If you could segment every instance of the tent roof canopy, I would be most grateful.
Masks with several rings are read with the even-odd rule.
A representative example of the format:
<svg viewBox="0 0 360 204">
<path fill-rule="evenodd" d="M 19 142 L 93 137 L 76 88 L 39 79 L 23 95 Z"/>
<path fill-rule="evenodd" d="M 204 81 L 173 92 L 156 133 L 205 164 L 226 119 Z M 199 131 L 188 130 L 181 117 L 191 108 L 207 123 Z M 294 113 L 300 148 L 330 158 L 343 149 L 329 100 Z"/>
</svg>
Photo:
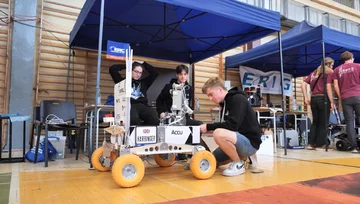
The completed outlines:
<svg viewBox="0 0 360 204">
<path fill-rule="evenodd" d="M 305 21 L 303 21 L 287 32 L 282 35 L 282 46 L 283 56 L 284 72 L 291 74 L 296 77 L 305 76 L 309 74 L 321 64 L 322 58 L 322 42 L 325 42 L 325 56 L 333 58 L 335 61 L 335 66 L 340 65 L 340 56 L 342 52 L 349 51 L 353 53 L 356 60 L 360 57 L 360 37 L 359 37 L 334 30 L 322 25 L 316 27 Z M 264 71 L 280 70 L 279 47 L 277 38 L 269 42 L 242 53 L 231 56 L 225 58 L 225 66 L 228 68 L 237 68 L 241 65 Z"/>
<path fill-rule="evenodd" d="M 153 0 L 109 0 L 105 2 L 104 13 L 103 44 L 102 50 L 106 51 L 107 40 L 129 43 L 134 51 L 134 55 L 181 62 L 186 63 L 194 63 L 259 38 L 280 30 L 280 13 L 256 7 L 234 0 Z M 98 50 L 101 0 L 87 0 L 84 5 L 70 35 L 70 46 L 80 48 Z"/>
</svg>

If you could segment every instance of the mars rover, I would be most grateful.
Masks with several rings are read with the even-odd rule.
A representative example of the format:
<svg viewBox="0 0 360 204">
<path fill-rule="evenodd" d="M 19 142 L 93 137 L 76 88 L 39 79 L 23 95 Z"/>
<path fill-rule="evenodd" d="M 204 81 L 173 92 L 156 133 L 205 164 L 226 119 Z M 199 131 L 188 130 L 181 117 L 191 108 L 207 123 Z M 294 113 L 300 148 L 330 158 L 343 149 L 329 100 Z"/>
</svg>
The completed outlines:
<svg viewBox="0 0 360 204">
<path fill-rule="evenodd" d="M 199 145 L 189 145 L 185 144 L 188 138 L 192 136 L 192 143 L 196 144 L 200 143 L 200 126 L 186 126 L 185 115 L 193 112 L 189 107 L 186 98 L 184 97 L 186 86 L 174 84 L 171 91 L 173 99 L 172 109 L 172 113 L 167 113 L 165 118 L 161 120 L 159 126 L 130 126 L 130 109 L 131 77 L 125 77 L 127 78 L 114 86 L 114 102 L 115 116 L 111 118 L 104 118 L 104 121 L 110 122 L 111 126 L 105 130 L 112 135 L 110 144 L 104 140 L 102 147 L 95 150 L 92 155 L 91 160 L 92 164 L 97 171 L 112 171 L 113 178 L 118 185 L 122 187 L 133 187 L 139 184 L 143 178 L 145 173 L 145 166 L 142 158 L 153 154 L 156 163 L 162 167 L 167 167 L 172 166 L 175 161 L 176 154 L 191 154 L 193 155 L 190 161 L 190 168 L 194 177 L 198 179 L 209 179 L 214 173 L 216 169 L 216 162 L 215 158 L 211 152 L 205 150 L 205 148 Z M 126 61 L 126 76 L 131 76 L 131 70 L 132 54 L 129 54 Z"/>
</svg>

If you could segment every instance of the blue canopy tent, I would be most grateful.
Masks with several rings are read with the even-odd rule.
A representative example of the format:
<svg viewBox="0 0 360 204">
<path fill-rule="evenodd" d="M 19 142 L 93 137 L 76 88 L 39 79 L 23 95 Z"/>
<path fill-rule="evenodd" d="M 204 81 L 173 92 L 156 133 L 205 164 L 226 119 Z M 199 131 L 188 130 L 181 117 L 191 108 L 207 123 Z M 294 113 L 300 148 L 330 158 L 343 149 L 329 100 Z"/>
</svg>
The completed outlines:
<svg viewBox="0 0 360 204">
<path fill-rule="evenodd" d="M 104 21 L 103 23 L 102 50 L 106 52 L 106 44 L 107 40 L 129 43 L 134 51 L 134 55 L 176 61 L 186 63 L 192 63 L 197 62 L 243 44 L 250 41 L 280 30 L 280 13 L 259 8 L 233 0 L 215 0 L 211 1 L 203 0 L 161 0 L 157 1 L 151 0 L 124 0 L 118 1 L 112 0 L 108 0 L 104 6 Z M 70 45 L 74 47 L 92 49 L 97 50 L 98 48 L 100 13 L 101 15 L 101 0 L 87 0 L 70 34 Z"/>
<path fill-rule="evenodd" d="M 345 51 L 352 51 L 355 59 L 359 59 L 360 55 L 360 37 L 359 37 L 334 30 L 322 25 L 316 27 L 305 21 L 303 21 L 287 32 L 282 35 L 283 64 L 285 73 L 289 73 L 295 77 L 305 76 L 309 74 L 320 65 L 323 58 L 323 49 L 322 45 L 324 42 L 324 54 L 328 57 L 335 59 L 335 66 L 340 65 L 340 54 Z M 279 54 L 277 40 L 275 39 L 248 51 L 231 56 L 225 58 L 225 67 L 228 69 L 237 68 L 241 65 L 264 71 L 279 70 L 280 62 L 276 56 Z"/>
<path fill-rule="evenodd" d="M 283 65 L 285 73 L 289 73 L 295 77 L 305 76 L 309 74 L 317 68 L 325 58 L 325 56 L 333 58 L 335 61 L 335 66 L 341 64 L 340 59 L 341 52 L 348 51 L 353 53 L 355 59 L 359 59 L 360 55 L 360 37 L 359 37 L 334 30 L 322 25 L 316 27 L 305 21 L 303 21 L 289 31 L 282 35 Z M 277 70 L 281 63 L 276 56 L 279 54 L 276 40 L 271 41 L 246 52 L 227 57 L 226 56 L 225 63 L 226 68 L 237 68 L 241 65 L 246 66 L 266 72 L 266 71 Z M 323 74 L 326 78 L 325 68 Z M 326 88 L 326 83 L 324 83 L 324 91 Z M 325 91 L 325 99 L 327 98 Z M 325 111 L 325 113 L 325 119 L 327 116 Z"/>
<path fill-rule="evenodd" d="M 160 0 L 107 0 L 105 5 L 105 0 L 87 0 L 82 9 L 70 35 L 70 48 L 74 48 L 98 50 L 95 110 L 97 107 L 100 90 L 99 86 L 100 80 L 101 53 L 106 50 L 106 44 L 108 40 L 130 44 L 135 56 L 140 56 L 192 64 L 212 56 L 241 45 L 245 43 L 265 36 L 276 31 L 280 34 L 280 13 L 267 10 L 234 0 Z"/>
</svg>

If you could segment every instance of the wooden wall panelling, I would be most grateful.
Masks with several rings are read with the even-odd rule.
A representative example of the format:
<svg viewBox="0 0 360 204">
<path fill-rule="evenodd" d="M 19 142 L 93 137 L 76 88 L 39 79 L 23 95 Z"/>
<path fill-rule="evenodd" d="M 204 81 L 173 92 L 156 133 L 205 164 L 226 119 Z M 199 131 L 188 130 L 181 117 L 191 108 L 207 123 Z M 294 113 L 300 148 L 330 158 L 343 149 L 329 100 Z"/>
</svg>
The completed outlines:
<svg viewBox="0 0 360 204">
<path fill-rule="evenodd" d="M 7 24 L 3 22 L 1 22 L 0 26 L 0 97 L 4 100 L 0 100 L 0 111 L 3 112 L 7 112 L 8 108 L 7 100 L 8 101 L 9 86 L 7 86 L 9 79 L 10 74 L 9 69 L 9 53 L 11 45 L 10 41 L 11 39 L 12 25 L 11 23 Z M 9 15 L 6 16 L 5 14 L 0 14 L 4 16 L 2 17 L 6 17 L 9 19 L 4 19 L 4 22 L 9 21 L 10 17 L 12 14 L 11 9 L 11 5 L 8 0 L 3 0 L 1 1 L 0 2 L 0 9 Z"/>
<path fill-rule="evenodd" d="M 88 83 L 88 59 L 87 61 L 86 59 L 85 67 L 84 82 L 84 87 L 83 94 L 86 96 L 86 92 Z M 84 97 L 83 98 L 83 103 L 85 106 L 86 102 L 87 104 L 86 97 Z M 88 51 L 85 51 L 86 55 L 85 53 L 85 58 L 87 59 L 88 57 Z M 83 108 L 83 117 L 85 120 L 85 111 Z"/>
<path fill-rule="evenodd" d="M 228 70 L 227 73 L 227 80 L 230 81 L 231 87 L 240 87 L 238 88 L 242 89 L 242 86 L 240 76 L 239 70 Z"/>
<path fill-rule="evenodd" d="M 236 48 L 220 54 L 206 59 L 195 64 L 195 98 L 199 98 L 200 108 L 200 112 L 209 112 L 209 114 L 201 114 L 195 115 L 195 119 L 200 120 L 204 122 L 211 122 L 212 120 L 210 113 L 210 109 L 216 107 L 217 105 L 209 100 L 207 96 L 201 92 L 202 87 L 205 82 L 210 78 L 215 77 L 219 77 L 225 80 L 225 57 L 236 54 L 243 51 L 241 50 L 245 47 L 241 46 Z M 238 70 L 227 70 L 227 78 L 230 82 L 232 87 L 235 86 L 241 86 L 240 79 L 240 75 Z"/>
<path fill-rule="evenodd" d="M 43 0 L 40 11 L 41 15 L 40 24 L 42 29 L 40 33 L 39 40 L 40 44 L 39 49 L 38 66 L 38 76 L 37 78 L 35 103 L 38 105 L 41 100 L 49 99 L 66 100 L 66 88 L 68 69 L 68 48 L 69 34 L 76 20 L 82 6 L 85 1 L 81 2 L 82 1 L 75 2 L 67 0 L 60 3 L 53 1 Z M 85 64 L 86 58 L 85 51 L 74 51 L 75 56 L 71 57 L 68 99 L 76 104 L 77 112 L 77 121 L 82 123 L 82 109 L 84 104 Z"/>
<path fill-rule="evenodd" d="M 65 0 L 60 3 L 44 0 L 40 2 L 38 15 L 39 19 L 38 26 L 39 27 L 37 45 L 38 54 L 36 58 L 36 72 L 34 88 L 35 89 L 34 100 L 34 105 L 39 105 L 42 100 L 61 100 L 65 102 L 66 98 L 69 52 L 69 34 L 76 20 L 82 6 L 85 1 L 73 1 Z M 80 123 L 83 121 L 83 116 L 82 112 L 84 99 L 84 86 L 85 64 L 86 56 L 84 51 L 76 51 L 71 53 L 70 64 L 70 69 L 68 101 L 76 103 L 76 108 L 77 122 Z"/>
<path fill-rule="evenodd" d="M 223 79 L 225 79 L 224 76 L 224 65 L 223 58 L 224 60 L 223 53 L 220 53 L 219 56 L 219 77 Z"/>
<path fill-rule="evenodd" d="M 85 102 L 89 104 L 95 104 L 96 83 L 97 67 L 97 52 L 89 51 L 87 54 L 87 64 L 86 62 L 87 70 L 87 75 L 86 82 L 87 84 L 85 92 Z M 121 64 L 122 62 L 107 59 L 103 53 L 101 59 L 100 82 L 101 104 L 105 104 L 106 100 L 109 95 L 113 95 L 114 89 L 114 83 L 111 78 L 109 74 L 109 67 L 113 64 Z M 103 129 L 99 129 L 99 137 L 98 139 L 100 146 L 106 134 L 106 140 L 109 141 L 109 136 L 111 135 L 104 133 Z M 120 73 L 124 76 L 124 70 Z M 95 137 L 93 140 L 95 141 Z M 95 142 L 94 143 L 95 148 Z"/>
<path fill-rule="evenodd" d="M 227 80 L 229 80 L 232 88 L 236 86 L 240 88 L 242 88 L 241 83 L 241 79 L 239 69 L 238 67 L 237 69 L 227 70 Z M 222 63 L 225 67 L 225 59 L 227 56 L 231 56 L 242 52 L 246 49 L 246 45 L 244 45 L 227 51 L 223 53 L 223 56 Z M 224 72 L 223 72 L 224 74 L 226 73 Z"/>
<path fill-rule="evenodd" d="M 307 110 L 307 106 L 305 105 L 304 96 L 302 92 L 301 85 L 303 81 L 304 78 L 303 77 L 299 77 L 295 79 L 293 79 L 293 95 L 290 100 L 290 109 L 292 110 L 293 103 L 293 99 L 295 96 L 296 94 L 296 104 L 298 108 L 300 105 L 305 112 Z"/>
<path fill-rule="evenodd" d="M 0 101 L 0 113 L 8 113 L 8 107 L 9 91 L 10 87 L 8 85 L 10 73 L 9 66 L 10 58 L 11 42 L 10 44 L 12 29 L 12 24 L 7 22 L 9 21 L 12 14 L 11 9 L 11 5 L 10 0 L 0 0 L 0 10 L 4 12 L 0 14 L 0 16 L 3 20 L 0 23 L 0 96 L 1 100 Z M 2 147 L 0 147 L 0 151 L 5 145 L 6 138 L 7 132 L 7 121 L 3 121 L 2 138 L 0 138 L 2 141 Z"/>
<path fill-rule="evenodd" d="M 220 75 L 219 70 L 219 65 L 220 55 L 216 55 L 216 56 L 211 57 L 199 62 L 194 65 L 195 71 L 195 78 L 194 85 L 195 83 L 194 92 L 195 92 L 194 97 L 199 99 L 200 107 L 200 111 L 203 112 L 210 112 L 210 109 L 216 106 L 216 104 L 210 101 L 206 95 L 202 93 L 202 87 L 205 82 L 210 78 L 214 77 L 218 77 Z M 212 121 L 211 116 L 210 114 L 198 114 L 194 116 L 196 120 L 200 120 L 206 123 L 206 122 L 210 122 Z"/>
<path fill-rule="evenodd" d="M 105 103 L 107 98 L 109 95 L 113 95 L 114 83 L 111 78 L 109 74 L 109 67 L 113 64 L 121 64 L 121 62 L 112 60 L 106 59 L 105 55 L 103 54 L 101 58 L 100 82 L 100 90 L 102 102 L 103 105 Z M 86 96 L 85 101 L 89 104 L 94 104 L 95 102 L 96 83 L 97 67 L 97 53 L 95 52 L 88 52 L 87 63 L 87 79 Z M 123 71 L 122 74 L 124 73 Z"/>
<path fill-rule="evenodd" d="M 39 90 L 40 65 L 40 61 L 39 61 L 41 54 L 42 41 L 43 29 L 43 20 L 42 22 L 43 16 L 43 8 L 44 4 L 43 0 L 41 1 L 40 2 L 40 7 L 37 12 L 37 15 L 40 16 L 38 21 L 37 24 L 40 29 L 37 29 L 37 33 L 36 33 L 38 37 L 35 42 L 35 49 L 37 50 L 37 54 L 35 56 L 35 78 L 33 88 L 35 97 L 33 97 L 33 106 L 37 106 L 39 98 L 38 96 Z"/>
<path fill-rule="evenodd" d="M 270 101 L 275 107 L 275 105 L 279 106 L 280 105 L 281 107 L 282 103 L 282 95 L 274 94 L 269 94 L 270 96 Z"/>
</svg>

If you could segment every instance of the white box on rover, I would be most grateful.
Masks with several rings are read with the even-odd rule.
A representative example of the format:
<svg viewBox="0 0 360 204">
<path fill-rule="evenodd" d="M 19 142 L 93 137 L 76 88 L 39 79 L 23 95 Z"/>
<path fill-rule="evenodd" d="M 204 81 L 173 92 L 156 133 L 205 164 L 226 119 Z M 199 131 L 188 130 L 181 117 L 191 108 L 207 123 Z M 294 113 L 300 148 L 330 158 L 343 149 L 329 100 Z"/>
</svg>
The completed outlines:
<svg viewBox="0 0 360 204">
<path fill-rule="evenodd" d="M 48 139 L 52 145 L 53 145 L 57 152 L 56 160 L 57 159 L 63 159 L 65 156 L 66 150 L 65 152 L 66 137 L 62 136 L 51 136 L 51 138 L 48 138 Z M 40 142 L 42 142 L 46 136 L 42 135 L 40 137 Z M 33 145 L 35 147 L 37 139 L 37 135 L 36 137 L 35 135 Z"/>
</svg>

